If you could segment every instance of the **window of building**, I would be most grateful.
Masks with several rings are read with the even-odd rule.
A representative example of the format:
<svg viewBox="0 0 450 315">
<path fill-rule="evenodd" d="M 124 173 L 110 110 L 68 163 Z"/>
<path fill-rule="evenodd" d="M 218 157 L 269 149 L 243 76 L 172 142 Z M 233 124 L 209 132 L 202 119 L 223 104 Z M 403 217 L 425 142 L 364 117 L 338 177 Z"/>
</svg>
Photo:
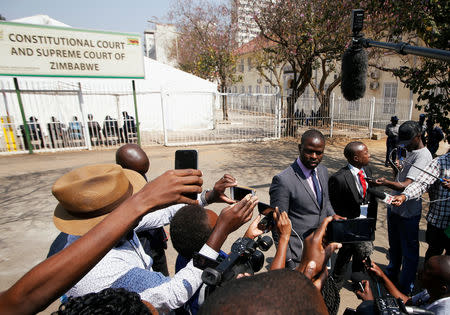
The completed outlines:
<svg viewBox="0 0 450 315">
<path fill-rule="evenodd" d="M 239 70 L 240 72 L 244 72 L 244 60 L 242 59 L 240 59 Z"/>
<path fill-rule="evenodd" d="M 260 90 L 260 85 L 256 85 L 256 93 L 259 93 L 257 94 L 261 93 Z"/>
<path fill-rule="evenodd" d="M 233 86 L 233 93 L 237 93 L 237 86 Z"/>
<path fill-rule="evenodd" d="M 242 86 L 240 88 L 240 93 L 245 93 L 245 88 L 246 87 Z"/>
<path fill-rule="evenodd" d="M 248 67 L 249 72 L 252 68 L 252 60 L 249 56 L 247 60 L 248 66 Z"/>
<path fill-rule="evenodd" d="M 395 114 L 396 109 L 397 93 L 397 88 L 398 84 L 396 83 L 385 83 L 384 86 L 384 98 L 383 113 L 391 114 Z"/>
<path fill-rule="evenodd" d="M 265 85 L 264 88 L 264 92 L 265 94 L 269 94 L 269 90 L 270 86 L 269 85 Z"/>
<path fill-rule="evenodd" d="M 250 84 L 248 87 L 248 93 L 250 93 L 251 95 L 252 91 L 252 87 Z"/>
</svg>

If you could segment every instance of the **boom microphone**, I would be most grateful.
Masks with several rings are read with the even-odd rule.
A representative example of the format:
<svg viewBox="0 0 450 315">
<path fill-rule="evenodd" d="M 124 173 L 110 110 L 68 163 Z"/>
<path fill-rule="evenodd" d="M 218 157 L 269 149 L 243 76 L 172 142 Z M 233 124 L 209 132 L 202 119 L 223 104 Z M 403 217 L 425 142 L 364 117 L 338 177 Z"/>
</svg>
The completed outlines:
<svg viewBox="0 0 450 315">
<path fill-rule="evenodd" d="M 344 97 L 347 101 L 356 101 L 364 96 L 366 89 L 366 82 L 368 58 L 366 53 L 362 46 L 352 40 L 352 44 L 350 46 L 344 53 L 342 58 L 341 69 L 342 78 L 341 85 L 341 90 Z"/>
<path fill-rule="evenodd" d="M 363 48 L 373 47 L 393 50 L 402 55 L 410 54 L 429 58 L 438 59 L 446 62 L 450 62 L 450 51 L 423 47 L 412 46 L 406 43 L 390 43 L 374 41 L 363 37 L 360 33 L 363 29 L 364 11 L 360 9 L 352 10 L 352 15 L 351 26 L 353 34 L 351 46 L 343 53 L 341 68 L 341 90 L 345 99 L 349 101 L 354 101 L 363 97 L 365 93 L 366 87 L 367 63 L 368 65 L 367 55 Z"/>
<path fill-rule="evenodd" d="M 349 101 L 354 101 L 363 97 L 366 89 L 366 81 L 368 62 L 368 58 L 366 53 L 360 40 L 363 36 L 359 34 L 363 28 L 364 15 L 364 11 L 360 9 L 352 10 L 351 28 L 353 35 L 352 41 L 350 46 L 343 54 L 341 65 L 341 75 L 342 79 L 341 84 L 341 90 L 345 99 Z"/>
</svg>

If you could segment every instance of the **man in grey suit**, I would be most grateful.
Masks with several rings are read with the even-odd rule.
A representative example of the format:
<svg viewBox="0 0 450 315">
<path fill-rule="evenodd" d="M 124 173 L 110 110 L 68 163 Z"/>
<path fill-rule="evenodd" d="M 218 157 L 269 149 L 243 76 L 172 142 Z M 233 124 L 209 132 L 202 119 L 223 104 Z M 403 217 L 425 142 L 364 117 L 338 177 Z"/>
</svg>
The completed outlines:
<svg viewBox="0 0 450 315">
<path fill-rule="evenodd" d="M 270 189 L 270 203 L 272 207 L 278 207 L 281 212 L 286 211 L 292 223 L 292 231 L 286 255 L 286 268 L 294 268 L 300 263 L 303 246 L 302 235 L 311 229 L 317 228 L 325 217 L 332 216 L 337 219 L 342 217 L 336 215 L 332 208 L 329 198 L 328 187 L 328 172 L 325 166 L 319 165 L 323 157 L 325 146 L 325 140 L 323 134 L 319 131 L 314 129 L 310 129 L 303 134 L 299 146 L 299 157 L 290 166 L 280 173 L 273 177 L 272 183 Z M 276 244 L 278 241 L 278 235 L 274 231 L 273 234 Z"/>
</svg>

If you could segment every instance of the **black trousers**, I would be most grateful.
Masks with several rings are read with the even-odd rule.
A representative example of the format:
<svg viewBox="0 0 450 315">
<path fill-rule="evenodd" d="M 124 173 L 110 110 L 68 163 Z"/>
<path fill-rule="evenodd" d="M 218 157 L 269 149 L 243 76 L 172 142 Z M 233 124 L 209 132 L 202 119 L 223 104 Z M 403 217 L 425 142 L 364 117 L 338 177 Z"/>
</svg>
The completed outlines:
<svg viewBox="0 0 450 315">
<path fill-rule="evenodd" d="M 428 223 L 427 226 L 426 237 L 426 241 L 429 246 L 426 252 L 425 257 L 426 262 L 430 257 L 442 254 L 445 249 L 446 255 L 450 255 L 450 238 L 448 238 L 443 229 L 438 228 Z"/>
</svg>

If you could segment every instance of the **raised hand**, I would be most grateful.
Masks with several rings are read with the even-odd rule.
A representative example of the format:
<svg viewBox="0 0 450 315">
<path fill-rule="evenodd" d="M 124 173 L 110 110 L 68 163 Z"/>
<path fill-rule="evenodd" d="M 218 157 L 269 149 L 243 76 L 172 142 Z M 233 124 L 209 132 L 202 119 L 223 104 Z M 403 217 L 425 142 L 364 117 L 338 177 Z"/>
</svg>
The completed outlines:
<svg viewBox="0 0 450 315">
<path fill-rule="evenodd" d="M 326 268 L 326 264 L 332 253 L 337 249 L 342 247 L 342 244 L 338 243 L 331 243 L 324 247 L 323 237 L 324 237 L 327 226 L 333 219 L 332 216 L 325 218 L 318 229 L 304 240 L 304 247 L 301 261 L 297 269 L 298 270 L 308 276 L 309 275 L 311 280 L 314 282 L 318 277 L 319 279 L 321 275 Z M 315 264 L 315 267 L 313 271 L 308 273 L 308 275 L 305 273 L 308 265 L 312 260 Z"/>
<path fill-rule="evenodd" d="M 237 203 L 233 205 L 228 206 L 222 210 L 218 218 L 215 226 L 212 233 L 206 244 L 216 251 L 219 251 L 223 243 L 226 239 L 228 235 L 250 220 L 252 216 L 254 208 L 258 202 L 258 198 L 254 195 L 253 197 L 249 194 Z"/>
<path fill-rule="evenodd" d="M 379 277 L 383 277 L 384 273 L 378 265 L 373 262 L 372 262 L 371 266 L 369 270 Z"/>
<path fill-rule="evenodd" d="M 170 205 L 181 203 L 192 204 L 198 204 L 198 200 L 193 200 L 184 196 L 183 193 L 201 193 L 203 181 L 201 171 L 192 169 L 181 169 L 179 170 L 170 170 L 148 183 L 136 194 L 132 197 L 136 203 L 137 209 L 144 212 L 148 211 L 151 207 L 154 210 L 164 208 Z"/>
<path fill-rule="evenodd" d="M 377 185 L 383 185 L 385 184 L 387 179 L 384 177 L 383 177 L 376 179 L 375 182 Z"/>
<path fill-rule="evenodd" d="M 448 179 L 444 178 L 442 182 L 442 186 L 448 190 L 450 191 L 450 179 Z"/>
<path fill-rule="evenodd" d="M 398 195 L 394 196 L 391 202 L 393 205 L 398 207 L 399 206 L 406 200 L 406 196 L 402 194 L 400 195 Z"/>
<path fill-rule="evenodd" d="M 355 293 L 358 297 L 364 301 L 370 300 L 374 300 L 373 294 L 371 290 L 369 281 L 367 280 L 363 280 L 361 281 L 364 287 L 364 291 L 358 290 Z"/>
<path fill-rule="evenodd" d="M 226 188 L 232 187 L 237 185 L 237 181 L 236 180 L 232 175 L 226 174 L 224 176 L 215 183 L 213 190 L 208 192 L 205 197 L 209 205 L 210 204 L 216 202 L 220 203 L 219 202 L 231 204 L 235 203 L 235 201 L 226 196 L 225 193 Z"/>
<path fill-rule="evenodd" d="M 264 233 L 264 231 L 260 230 L 258 227 L 258 225 L 261 219 L 261 215 L 258 215 L 255 219 L 250 225 L 247 230 L 244 236 L 245 237 L 253 239 Z"/>
<path fill-rule="evenodd" d="M 291 232 L 292 226 L 291 227 L 291 222 L 287 214 L 287 212 L 282 212 L 281 215 L 277 206 L 273 215 L 275 220 L 278 232 L 279 232 L 280 238 L 287 238 L 287 240 L 289 240 Z"/>
</svg>

